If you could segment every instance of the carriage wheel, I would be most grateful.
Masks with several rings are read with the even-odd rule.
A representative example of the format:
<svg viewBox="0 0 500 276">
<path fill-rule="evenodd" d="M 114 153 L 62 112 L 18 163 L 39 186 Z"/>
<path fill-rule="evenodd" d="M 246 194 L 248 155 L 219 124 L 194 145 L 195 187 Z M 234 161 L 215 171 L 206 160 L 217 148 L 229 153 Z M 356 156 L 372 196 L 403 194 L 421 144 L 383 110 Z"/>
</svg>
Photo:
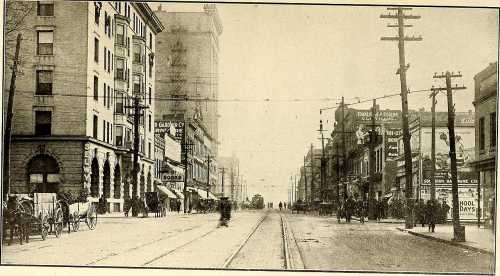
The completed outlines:
<svg viewBox="0 0 500 276">
<path fill-rule="evenodd" d="M 90 230 L 94 230 L 96 226 L 97 222 L 97 213 L 93 204 L 89 208 L 89 209 L 87 212 L 86 222 Z"/>
<path fill-rule="evenodd" d="M 54 233 L 56 237 L 60 237 L 61 234 L 63 229 L 63 213 L 61 209 L 59 207 L 56 212 L 56 214 L 54 218 Z"/>
<path fill-rule="evenodd" d="M 40 231 L 42 239 L 43 240 L 45 240 L 48 234 L 49 226 L 48 220 L 46 216 L 44 216 L 41 218 L 40 227 Z"/>
<path fill-rule="evenodd" d="M 72 219 L 71 223 L 73 227 L 73 231 L 75 232 L 79 230 L 80 220 L 80 218 L 78 213 L 74 213 L 76 214 L 73 214 L 73 221 Z"/>
</svg>

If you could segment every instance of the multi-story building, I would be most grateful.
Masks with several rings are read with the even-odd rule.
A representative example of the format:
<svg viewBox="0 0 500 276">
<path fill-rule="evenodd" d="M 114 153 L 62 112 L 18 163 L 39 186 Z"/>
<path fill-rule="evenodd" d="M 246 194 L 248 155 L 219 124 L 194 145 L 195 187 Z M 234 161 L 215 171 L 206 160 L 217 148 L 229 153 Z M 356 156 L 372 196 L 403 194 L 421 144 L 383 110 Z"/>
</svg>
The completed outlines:
<svg viewBox="0 0 500 276">
<path fill-rule="evenodd" d="M 88 193 L 90 201 L 97 201 L 101 196 L 106 198 L 112 211 L 121 211 L 124 198 L 132 196 L 132 191 L 140 196 L 145 191 L 152 190 L 154 174 L 154 115 L 155 68 L 154 59 L 156 35 L 163 30 L 163 26 L 147 4 L 119 2 L 88 2 L 32 1 L 33 13 L 25 19 L 25 27 L 22 32 L 23 38 L 22 52 L 25 62 L 23 74 L 16 79 L 17 92 L 14 102 L 14 109 L 11 156 L 11 189 L 16 192 L 68 192 L 74 195 Z M 135 187 L 130 186 L 132 177 L 131 150 L 133 137 L 132 118 L 133 109 L 129 109 L 133 97 L 138 97 L 143 108 L 140 127 L 139 184 Z M 11 76 L 6 67 L 6 79 Z"/>
<path fill-rule="evenodd" d="M 481 200 L 484 207 L 481 211 L 481 215 L 487 227 L 492 227 L 493 220 L 496 201 L 495 195 L 496 187 L 496 161 L 495 161 L 497 141 L 497 117 L 496 113 L 498 89 L 497 91 L 498 76 L 497 69 L 498 65 L 496 61 L 474 76 L 475 88 L 474 100 L 475 112 L 475 160 L 474 165 L 481 188 Z"/>
<path fill-rule="evenodd" d="M 397 110 L 381 110 L 377 104 L 375 108 L 374 119 L 375 123 L 374 127 L 375 133 L 370 140 L 370 133 L 372 129 L 372 110 L 366 110 L 349 108 L 345 108 L 343 118 L 341 107 L 338 108 L 335 113 L 336 122 L 332 134 L 332 147 L 339 160 L 333 164 L 334 170 L 339 172 L 339 195 L 341 198 L 349 195 L 356 196 L 366 199 L 368 194 L 370 181 L 374 181 L 373 186 L 376 198 L 379 199 L 391 191 L 395 177 L 395 158 L 397 158 L 397 138 L 401 131 L 401 112 Z M 373 143 L 374 151 L 375 170 L 374 179 L 370 180 L 369 153 L 370 143 Z"/>
<path fill-rule="evenodd" d="M 162 10 L 161 4 L 155 13 L 166 26 L 166 30 L 159 35 L 156 44 L 158 52 L 156 88 L 158 97 L 163 99 L 156 102 L 156 107 L 155 121 L 162 125 L 174 119 L 186 125 L 186 144 L 194 144 L 194 153 L 189 153 L 188 162 L 190 167 L 188 176 L 188 186 L 195 188 L 207 189 L 207 179 L 210 174 L 210 187 L 214 187 L 217 183 L 218 127 L 217 101 L 218 97 L 218 53 L 219 45 L 218 38 L 222 31 L 222 26 L 215 5 L 204 5 L 204 12 L 170 12 Z M 210 158 L 210 166 L 207 165 Z"/>
<path fill-rule="evenodd" d="M 472 163 L 475 159 L 474 152 L 474 112 L 455 112 L 455 133 L 457 164 L 458 172 L 457 176 L 460 206 L 468 206 L 460 209 L 460 217 L 464 220 L 475 220 L 477 213 L 477 179 L 473 171 Z M 431 158 L 432 136 L 432 113 L 421 110 L 409 121 L 411 138 L 413 183 L 413 194 L 417 200 L 422 199 L 426 201 L 430 199 L 430 192 L 432 164 Z M 435 112 L 435 157 L 436 161 L 435 174 L 436 199 L 451 206 L 452 201 L 449 150 L 448 112 Z M 404 155 L 402 135 L 398 139 L 397 179 L 396 184 L 401 198 L 405 190 L 405 183 Z M 448 216 L 451 220 L 451 211 Z"/>
</svg>

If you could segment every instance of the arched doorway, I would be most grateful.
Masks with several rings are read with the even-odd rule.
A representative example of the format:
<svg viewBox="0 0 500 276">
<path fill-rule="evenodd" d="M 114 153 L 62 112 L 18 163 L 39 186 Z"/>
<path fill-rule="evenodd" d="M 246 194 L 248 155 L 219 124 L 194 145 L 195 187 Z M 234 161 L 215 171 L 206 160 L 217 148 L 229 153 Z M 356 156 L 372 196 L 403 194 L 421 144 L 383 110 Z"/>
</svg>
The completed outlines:
<svg viewBox="0 0 500 276">
<path fill-rule="evenodd" d="M 128 175 L 127 173 L 124 179 L 124 188 L 123 195 L 125 199 L 131 198 L 130 197 L 130 183 L 131 181 L 129 173 Z"/>
<path fill-rule="evenodd" d="M 151 192 L 153 191 L 152 188 L 152 183 L 151 172 L 149 172 L 147 178 L 147 191 Z"/>
<path fill-rule="evenodd" d="M 91 167 L 91 176 L 90 191 L 90 195 L 93 197 L 98 197 L 99 195 L 99 166 L 97 158 L 95 158 L 92 160 Z"/>
<path fill-rule="evenodd" d="M 106 160 L 105 164 L 104 162 L 103 175 L 103 194 L 104 198 L 108 198 L 110 197 L 111 185 L 111 176 L 110 165 L 108 160 Z"/>
<path fill-rule="evenodd" d="M 51 193 L 56 193 L 59 191 L 60 177 L 60 171 L 59 166 L 57 162 L 52 156 L 45 154 L 41 154 L 32 158 L 28 163 L 27 168 L 27 172 L 29 181 L 28 186 L 28 192 Z"/>
<path fill-rule="evenodd" d="M 120 192 L 121 188 L 121 173 L 119 164 L 118 163 L 115 167 L 114 174 L 114 197 L 115 199 L 119 199 L 121 196 Z M 125 191 L 124 192 L 125 194 Z"/>
</svg>

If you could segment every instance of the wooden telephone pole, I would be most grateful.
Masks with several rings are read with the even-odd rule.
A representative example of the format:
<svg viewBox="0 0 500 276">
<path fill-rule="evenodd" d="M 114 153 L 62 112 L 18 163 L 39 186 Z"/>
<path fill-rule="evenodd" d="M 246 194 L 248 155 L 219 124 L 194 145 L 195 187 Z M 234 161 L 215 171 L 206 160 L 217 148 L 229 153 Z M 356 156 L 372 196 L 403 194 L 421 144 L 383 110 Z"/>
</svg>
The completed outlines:
<svg viewBox="0 0 500 276">
<path fill-rule="evenodd" d="M 370 220 L 374 220 L 376 217 L 376 210 L 377 206 L 375 204 L 375 171 L 376 169 L 375 164 L 376 160 L 375 155 L 375 146 L 377 138 L 377 135 L 375 127 L 376 102 L 377 100 L 373 99 L 373 103 L 371 115 L 371 129 L 369 137 L 369 173 L 370 175 L 368 201 L 368 216 Z"/>
<path fill-rule="evenodd" d="M 17 39 L 14 59 L 12 69 L 12 74 L 10 83 L 8 103 L 7 106 L 7 111 L 6 124 L 4 136 L 4 162 L 3 167 L 4 175 L 3 182 L 4 192 L 3 196 L 4 201 L 7 201 L 7 196 L 10 192 L 10 151 L 11 137 L 11 133 L 13 114 L 13 104 L 15 92 L 15 85 L 17 74 L 17 68 L 19 60 L 19 54 L 22 35 L 18 33 Z"/>
<path fill-rule="evenodd" d="M 319 199 L 322 201 L 326 200 L 325 199 L 325 181 L 326 165 L 325 152 L 324 143 L 323 126 L 322 120 L 320 120 L 320 129 L 318 130 L 321 134 L 321 138 L 322 150 L 322 156 L 320 160 L 320 195 Z"/>
<path fill-rule="evenodd" d="M 130 108 L 134 110 L 133 119 L 134 117 L 134 134 L 133 157 L 133 167 L 132 172 L 133 176 L 132 180 L 133 182 L 132 193 L 133 197 L 137 195 L 138 185 L 139 181 L 138 176 L 139 178 L 139 161 L 140 133 L 139 134 L 140 117 L 143 116 L 141 111 L 148 108 L 148 107 L 140 104 L 140 99 L 141 95 L 137 93 L 134 95 L 133 106 L 125 106 L 125 108 Z"/>
<path fill-rule="evenodd" d="M 451 78 L 462 77 L 461 73 L 456 74 L 448 71 L 444 74 L 439 75 L 435 74 L 434 78 L 446 78 L 446 88 L 437 88 L 437 90 L 446 90 L 447 94 L 448 116 L 449 145 L 450 150 L 449 153 L 451 164 L 452 192 L 452 216 L 454 232 L 454 236 L 453 240 L 459 242 L 465 242 L 465 231 L 464 227 L 460 225 L 459 206 L 458 192 L 457 169 L 454 122 L 455 120 L 455 110 L 453 102 L 453 96 L 452 94 L 453 90 L 461 90 L 466 88 L 464 86 L 458 87 L 458 85 L 452 88 L 451 82 Z"/>
<path fill-rule="evenodd" d="M 431 140 L 432 138 L 431 145 L 431 175 L 430 196 L 430 200 L 434 201 L 436 199 L 435 178 L 436 169 L 435 148 L 435 138 L 436 140 L 435 131 L 435 106 L 437 102 L 435 98 L 439 90 L 436 89 L 435 90 L 433 86 L 431 89 L 432 93 L 429 97 L 431 98 L 432 102 L 431 110 L 432 116 L 432 125 Z"/>
<path fill-rule="evenodd" d="M 414 200 L 412 180 L 413 180 L 412 165 L 412 156 L 410 140 L 410 136 L 408 118 L 408 101 L 407 96 L 408 90 L 406 80 L 406 72 L 409 67 L 409 63 L 407 66 L 405 59 L 405 41 L 421 41 L 423 37 L 409 37 L 404 35 L 404 27 L 412 27 L 412 25 L 405 25 L 404 20 L 407 19 L 420 19 L 420 16 L 404 14 L 404 10 L 411 10 L 411 8 L 396 7 L 398 8 L 386 8 L 390 11 L 397 11 L 397 14 L 389 14 L 381 15 L 380 18 L 397 19 L 397 24 L 395 25 L 388 24 L 387 27 L 394 27 L 398 28 L 398 36 L 394 37 L 382 37 L 381 41 L 397 41 L 399 50 L 399 68 L 396 73 L 400 75 L 401 90 L 402 110 L 403 146 L 404 144 L 405 166 L 405 188 L 406 208 L 405 228 L 409 229 L 413 228 L 413 214 Z"/>
<path fill-rule="evenodd" d="M 209 155 L 207 155 L 207 199 L 209 199 L 210 182 L 210 168 L 211 158 L 213 158 Z"/>
<path fill-rule="evenodd" d="M 305 155 L 303 159 L 304 165 L 304 199 L 306 204 L 308 201 L 308 197 L 307 192 L 308 192 L 307 175 L 307 170 L 306 161 L 306 157 Z"/>
<path fill-rule="evenodd" d="M 344 102 L 344 98 L 342 95 L 341 108 L 341 112 L 342 120 L 341 118 L 342 123 L 341 127 L 342 133 L 342 161 L 343 159 L 342 166 L 342 175 L 344 179 L 345 184 L 343 186 L 343 200 L 345 203 L 347 196 L 347 179 L 346 181 L 347 175 L 347 158 L 346 151 L 345 124 L 345 113 L 344 108 L 345 104 Z"/>
</svg>

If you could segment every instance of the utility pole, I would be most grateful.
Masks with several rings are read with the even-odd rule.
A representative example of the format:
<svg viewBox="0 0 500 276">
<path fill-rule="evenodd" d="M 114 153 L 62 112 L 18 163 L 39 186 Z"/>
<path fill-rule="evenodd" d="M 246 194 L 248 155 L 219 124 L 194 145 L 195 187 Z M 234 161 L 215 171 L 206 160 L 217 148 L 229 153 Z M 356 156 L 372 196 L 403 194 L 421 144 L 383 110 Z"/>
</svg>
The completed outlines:
<svg viewBox="0 0 500 276">
<path fill-rule="evenodd" d="M 303 159 L 304 161 L 304 196 L 305 198 L 304 199 L 306 204 L 308 202 L 307 191 L 307 170 L 306 161 L 306 157 L 305 155 Z"/>
<path fill-rule="evenodd" d="M 345 124 L 345 117 L 344 112 L 345 114 L 344 107 L 345 109 L 344 97 L 342 96 L 341 108 L 341 112 L 342 120 L 341 118 L 342 123 L 341 127 L 342 133 L 342 157 L 343 161 L 342 166 L 342 175 L 344 179 L 345 185 L 343 182 L 343 199 L 345 202 L 347 195 L 347 179 L 346 181 L 347 175 L 347 158 L 346 151 Z"/>
<path fill-rule="evenodd" d="M 314 157 L 313 146 L 311 142 L 310 149 L 311 157 L 310 155 L 311 171 L 311 185 L 310 189 L 311 191 L 310 196 L 313 197 L 314 197 L 314 192 L 313 194 L 314 188 Z M 310 201 L 314 200 L 314 198 L 310 198 Z"/>
<path fill-rule="evenodd" d="M 187 141 L 187 133 L 186 124 L 188 123 L 184 119 L 183 126 L 182 142 L 181 149 L 182 153 L 183 151 L 184 157 L 184 184 L 183 188 L 184 202 L 184 213 L 187 213 L 187 199 L 188 201 L 187 194 L 187 186 L 188 168 L 189 164 L 188 157 L 188 153 L 191 149 L 191 147 L 195 144 L 189 143 Z"/>
<path fill-rule="evenodd" d="M 209 198 L 210 182 L 210 168 L 211 158 L 213 158 L 209 155 L 207 155 L 207 195 L 206 195 L 208 200 Z"/>
<path fill-rule="evenodd" d="M 321 133 L 321 137 L 322 151 L 322 156 L 320 162 L 320 200 L 323 201 L 324 201 L 324 192 L 326 164 L 325 163 L 325 151 L 324 147 L 323 124 L 321 119 L 320 121 L 320 127 L 319 132 Z"/>
<path fill-rule="evenodd" d="M 368 207 L 369 211 L 368 215 L 370 220 L 374 220 L 376 216 L 375 215 L 376 210 L 375 201 L 375 161 L 375 146 L 377 135 L 375 127 L 376 102 L 377 100 L 373 99 L 373 103 L 371 115 L 371 129 L 369 139 L 369 167 L 370 179 L 369 184 Z"/>
<path fill-rule="evenodd" d="M 139 153 L 140 135 L 139 130 L 140 118 L 142 115 L 141 111 L 148 108 L 147 106 L 140 105 L 140 94 L 136 93 L 134 96 L 134 102 L 132 106 L 125 106 L 125 108 L 133 108 L 134 112 L 133 116 L 134 120 L 134 134 L 133 157 L 133 167 L 132 171 L 133 177 L 132 179 L 133 183 L 132 191 L 133 197 L 138 195 L 137 194 L 139 179 L 138 180 L 139 169 Z M 139 194 L 140 198 L 143 195 Z"/>
<path fill-rule="evenodd" d="M 432 138 L 431 145 L 431 175 L 430 196 L 431 201 L 435 201 L 436 197 L 435 182 L 435 175 L 436 171 L 435 169 L 436 165 L 435 152 L 435 138 L 436 140 L 435 131 L 435 106 L 437 102 L 435 98 L 439 90 L 434 89 L 434 87 L 431 88 L 432 93 L 431 93 L 430 97 L 432 100 L 431 112 L 432 114 L 432 125 L 431 140 Z"/>
<path fill-rule="evenodd" d="M 465 86 L 458 87 L 458 85 L 452 88 L 451 83 L 451 78 L 462 77 L 461 73 L 456 74 L 448 71 L 444 74 L 439 75 L 435 74 L 433 78 L 445 78 L 446 80 L 447 103 L 448 107 L 448 120 L 449 142 L 450 151 L 449 152 L 451 167 L 452 189 L 452 215 L 454 232 L 454 236 L 453 240 L 459 242 L 465 242 L 465 228 L 460 225 L 459 206 L 457 172 L 456 150 L 455 141 L 454 118 L 455 120 L 455 107 L 454 109 L 452 90 L 458 90 L 465 89 Z M 440 91 L 443 88 L 439 88 Z"/>
<path fill-rule="evenodd" d="M 420 16 L 403 14 L 405 10 L 411 10 L 411 8 L 396 7 L 398 8 L 386 8 L 390 11 L 397 11 L 397 14 L 392 14 L 380 15 L 381 18 L 397 19 L 397 25 L 388 24 L 387 27 L 394 27 L 398 28 L 398 36 L 394 37 L 382 37 L 381 41 L 397 41 L 399 50 L 399 68 L 396 73 L 400 76 L 401 89 L 402 111 L 403 142 L 405 158 L 405 188 L 406 208 L 405 228 L 409 229 L 413 228 L 413 211 L 414 207 L 413 196 L 413 188 L 412 157 L 409 126 L 408 119 L 408 101 L 407 96 L 408 90 L 406 80 L 406 72 L 409 67 L 409 63 L 407 66 L 405 59 L 405 41 L 421 41 L 423 37 L 409 37 L 404 35 L 404 27 L 412 27 L 412 25 L 404 25 L 404 19 L 420 19 Z"/>
<path fill-rule="evenodd" d="M 9 91 L 9 96 L 8 100 L 7 111 L 6 126 L 4 136 L 4 164 L 3 168 L 4 172 L 3 185 L 4 189 L 3 200 L 5 201 L 7 200 L 7 196 L 10 192 L 10 154 L 11 134 L 12 130 L 13 108 L 13 104 L 15 93 L 15 85 L 17 74 L 17 70 L 21 40 L 22 40 L 22 35 L 18 33 L 17 39 L 14 59 L 12 68 L 12 72 Z"/>
<path fill-rule="evenodd" d="M 222 197 L 224 197 L 224 184 L 225 168 L 223 167 L 221 168 L 220 169 L 222 174 L 222 178 L 221 187 Z"/>
<path fill-rule="evenodd" d="M 340 169 L 339 164 L 340 166 L 339 159 L 339 145 L 340 144 L 336 143 L 336 174 L 337 182 L 335 186 L 335 193 L 336 197 L 335 200 L 337 208 L 340 204 L 339 205 L 340 195 L 339 191 L 340 179 Z"/>
</svg>

